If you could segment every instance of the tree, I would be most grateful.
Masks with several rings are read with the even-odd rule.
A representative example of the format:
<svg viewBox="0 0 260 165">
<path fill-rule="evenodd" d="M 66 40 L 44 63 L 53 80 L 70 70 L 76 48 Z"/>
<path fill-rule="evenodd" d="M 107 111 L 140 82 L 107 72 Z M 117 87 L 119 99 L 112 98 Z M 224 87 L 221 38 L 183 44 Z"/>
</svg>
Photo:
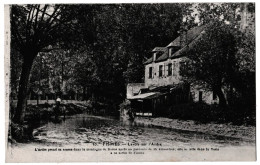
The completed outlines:
<svg viewBox="0 0 260 165">
<path fill-rule="evenodd" d="M 179 35 L 178 32 L 180 30 L 180 26 L 182 22 L 182 15 L 188 13 L 190 4 L 142 4 L 138 5 L 123 5 L 121 9 L 123 26 L 122 36 L 123 36 L 125 45 L 123 45 L 126 50 L 128 57 L 127 64 L 127 68 L 123 73 L 125 81 L 129 83 L 139 82 L 143 82 L 144 78 L 144 67 L 143 62 L 151 56 L 151 51 L 154 47 L 166 45 Z"/>
<path fill-rule="evenodd" d="M 189 60 L 181 67 L 181 74 L 188 82 L 196 84 L 201 87 L 204 87 L 211 90 L 217 94 L 219 101 L 220 106 L 226 106 L 226 99 L 223 93 L 222 89 L 229 84 L 230 84 L 233 76 L 238 70 L 237 60 L 236 57 L 237 49 L 236 45 L 237 41 L 234 35 L 230 26 L 225 24 L 222 22 L 217 21 L 208 25 L 205 31 L 199 39 L 195 43 L 195 44 L 188 48 L 185 54 Z"/>
<path fill-rule="evenodd" d="M 98 81 L 94 83 L 98 90 L 95 94 L 104 96 L 109 99 L 122 100 L 125 98 L 125 82 L 141 82 L 144 74 L 143 61 L 151 54 L 150 52 L 154 47 L 159 45 L 164 46 L 178 36 L 178 32 L 182 19 L 182 14 L 186 13 L 188 4 L 113 4 L 107 5 L 97 4 L 91 5 L 22 5 L 24 6 L 13 5 L 11 9 L 11 24 L 12 40 L 11 49 L 17 49 L 21 55 L 23 63 L 19 86 L 17 110 L 13 121 L 22 122 L 25 109 L 25 105 L 29 79 L 32 66 L 37 56 L 42 56 L 44 52 L 48 52 L 49 57 L 46 59 L 56 59 L 51 56 L 60 57 L 58 62 L 54 62 L 53 65 L 59 64 L 55 69 L 60 70 L 60 77 L 65 80 L 71 74 L 75 73 L 73 69 L 69 70 L 77 64 L 79 68 L 94 70 Z M 92 63 L 78 64 L 74 61 L 63 60 L 63 56 L 68 56 L 63 52 L 68 49 L 76 54 L 81 54 L 86 51 Z M 36 67 L 35 73 L 39 74 L 38 78 L 32 77 L 37 81 L 41 76 Z M 89 78 L 87 76 L 83 76 L 87 82 Z M 57 53 L 52 49 L 60 49 Z M 53 66 L 48 68 L 51 72 Z M 64 69 L 66 65 L 71 67 Z M 68 75 L 67 70 L 70 72 Z"/>
<path fill-rule="evenodd" d="M 99 77 L 97 75 L 97 68 L 91 58 L 91 57 L 88 56 L 87 53 L 85 53 L 81 55 L 81 59 L 77 61 L 75 65 L 73 79 L 74 77 L 74 83 L 77 85 L 81 86 L 83 90 L 83 100 L 86 100 L 86 89 L 89 88 L 88 93 L 91 89 L 93 93 L 100 81 Z"/>
<path fill-rule="evenodd" d="M 67 41 L 71 35 L 67 35 L 71 30 L 71 25 L 73 25 L 73 16 L 66 13 L 67 6 L 63 5 L 22 5 L 24 6 L 16 5 L 11 5 L 11 12 L 11 49 L 17 49 L 21 55 L 23 60 L 21 74 L 19 84 L 18 97 L 18 101 L 16 111 L 14 116 L 13 121 L 18 123 L 22 123 L 23 121 L 25 109 L 29 78 L 30 78 L 30 72 L 35 58 L 39 52 L 46 51 L 52 46 L 53 47 L 58 43 L 62 44 L 62 41 Z"/>
<path fill-rule="evenodd" d="M 194 4 L 193 5 L 193 11 L 197 14 L 193 14 L 193 17 L 196 17 L 198 22 L 199 22 L 202 24 L 206 24 L 214 20 L 215 21 L 220 21 L 227 22 L 233 26 L 234 27 L 238 25 L 238 22 L 240 18 L 240 13 L 242 9 L 243 3 L 196 3 Z"/>
<path fill-rule="evenodd" d="M 243 20 L 244 12 L 247 12 L 251 14 L 250 16 L 252 21 L 251 24 L 254 24 L 254 3 L 196 3 L 192 5 L 193 12 L 187 17 L 191 18 L 200 24 L 203 24 L 209 26 L 207 30 L 208 34 L 218 34 L 226 39 L 230 41 L 229 43 L 218 37 L 220 42 L 227 48 L 226 44 L 230 44 L 230 46 L 233 50 L 232 56 L 226 53 L 230 58 L 225 58 L 226 56 L 219 55 L 219 61 L 224 62 L 222 65 L 226 65 L 225 62 L 228 62 L 228 68 L 224 73 L 221 69 L 220 72 L 223 76 L 223 82 L 225 86 L 231 88 L 225 90 L 232 96 L 228 98 L 229 104 L 235 99 L 233 94 L 236 93 L 237 97 L 243 98 L 245 102 L 249 103 L 246 98 L 253 97 L 255 88 L 254 82 L 255 62 L 255 45 L 254 26 L 252 26 L 248 29 L 245 29 Z M 210 48 L 218 47 L 219 45 L 219 50 L 221 50 L 221 44 L 214 44 L 218 42 L 213 38 L 210 41 L 210 36 L 208 36 L 208 43 L 203 42 L 206 34 L 204 34 L 204 39 L 198 41 L 201 46 L 206 45 L 205 48 L 201 47 L 201 55 L 214 60 L 216 53 Z M 210 53 L 211 49 L 214 56 L 206 56 L 206 52 Z M 207 63 L 206 59 L 205 61 L 198 61 L 198 65 L 203 63 Z M 218 64 L 213 64 L 209 59 L 208 63 L 211 63 L 214 68 Z M 203 75 L 198 75 L 198 79 L 202 79 Z M 198 49 L 198 44 L 196 44 L 194 49 Z M 216 30 L 216 32 L 209 30 L 209 28 Z M 225 104 L 226 101 L 221 101 L 221 104 Z M 193 56 L 193 60 L 195 58 L 192 54 L 186 55 Z M 205 84 L 212 84 L 211 81 Z M 191 49 L 187 52 L 192 53 Z M 231 36 L 231 38 L 227 38 L 226 36 Z M 184 70 L 183 72 L 184 76 L 186 74 Z M 216 25 L 216 27 L 212 27 L 212 25 Z M 209 71 L 205 69 L 205 73 Z M 191 67 L 196 65 L 191 64 Z M 196 59 L 199 60 L 200 56 Z M 204 67 L 200 67 L 201 70 Z M 212 70 L 210 67 L 210 73 Z M 212 87 L 208 88 L 212 90 Z M 252 103 L 253 98 L 250 101 Z M 232 44 L 231 42 L 236 41 Z M 225 27 L 227 30 L 225 31 Z M 187 62 L 191 63 L 191 61 Z"/>
<path fill-rule="evenodd" d="M 143 63 L 147 57 L 151 55 L 151 51 L 154 47 L 159 45 L 164 46 L 166 45 L 178 36 L 178 32 L 182 19 L 182 11 L 185 11 L 186 5 L 174 4 L 120 4 L 116 5 L 112 4 L 112 5 L 80 5 L 75 12 L 79 13 L 77 16 L 78 23 L 80 24 L 80 29 L 84 29 L 83 37 L 83 41 L 85 44 L 85 50 L 88 50 L 88 56 L 91 57 L 91 61 L 95 64 L 96 70 L 96 75 L 100 80 L 97 86 L 100 91 L 95 94 L 105 96 L 109 99 L 114 98 L 122 101 L 125 97 L 125 83 L 138 82 L 142 82 L 144 73 L 144 67 Z M 86 82 L 89 80 L 86 76 Z"/>
<path fill-rule="evenodd" d="M 11 96 L 12 99 L 16 99 L 18 91 L 19 82 L 19 78 L 21 73 L 20 67 L 21 68 L 22 61 L 21 56 L 17 50 L 11 49 L 10 58 L 11 59 L 10 62 L 11 62 L 10 69 L 11 72 L 10 77 Z"/>
</svg>

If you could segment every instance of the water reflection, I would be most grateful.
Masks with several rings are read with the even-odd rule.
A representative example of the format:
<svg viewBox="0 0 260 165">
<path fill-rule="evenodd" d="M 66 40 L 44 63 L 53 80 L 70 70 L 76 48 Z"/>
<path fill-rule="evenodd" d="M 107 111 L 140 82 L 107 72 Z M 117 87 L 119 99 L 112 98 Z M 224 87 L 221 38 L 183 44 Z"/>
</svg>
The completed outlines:
<svg viewBox="0 0 260 165">
<path fill-rule="evenodd" d="M 239 139 L 223 137 L 224 136 L 217 136 L 209 135 L 201 133 L 186 131 L 175 130 L 162 128 L 152 128 L 139 126 L 129 125 L 125 125 L 118 120 L 117 119 L 93 116 L 85 114 L 81 114 L 69 117 L 65 120 L 55 121 L 49 122 L 45 125 L 39 128 L 34 130 L 35 141 L 42 143 L 55 143 L 59 145 L 73 144 L 77 144 L 96 143 L 101 144 L 106 141 L 109 142 L 122 144 L 129 143 L 161 143 L 164 145 L 178 145 L 179 147 L 184 146 L 189 146 L 201 144 L 202 145 L 209 145 L 217 147 L 225 146 L 230 145 L 251 145 L 253 146 L 252 142 L 247 141 L 243 141 Z"/>
</svg>

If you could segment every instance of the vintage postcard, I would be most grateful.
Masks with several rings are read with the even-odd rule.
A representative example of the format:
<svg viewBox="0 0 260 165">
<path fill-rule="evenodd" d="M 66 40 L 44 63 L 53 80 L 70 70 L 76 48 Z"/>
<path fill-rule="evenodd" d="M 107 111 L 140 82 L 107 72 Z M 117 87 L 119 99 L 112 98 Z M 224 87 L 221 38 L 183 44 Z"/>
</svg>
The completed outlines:
<svg viewBox="0 0 260 165">
<path fill-rule="evenodd" d="M 6 162 L 150 162 L 201 161 L 256 161 L 256 128 L 255 27 L 255 3 L 125 3 L 103 4 L 5 4 L 5 70 L 6 104 Z"/>
</svg>

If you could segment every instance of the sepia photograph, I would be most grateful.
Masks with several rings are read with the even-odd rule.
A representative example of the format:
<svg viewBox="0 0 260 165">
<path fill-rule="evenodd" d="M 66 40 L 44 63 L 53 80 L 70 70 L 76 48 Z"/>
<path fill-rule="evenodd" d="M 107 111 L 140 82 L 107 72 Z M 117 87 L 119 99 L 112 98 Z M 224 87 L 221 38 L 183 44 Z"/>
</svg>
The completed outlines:
<svg viewBox="0 0 260 165">
<path fill-rule="evenodd" d="M 150 162 L 211 161 L 256 161 L 256 86 L 255 3 L 237 2 L 195 3 L 146 3 L 40 4 L 5 4 L 4 54 L 5 72 L 6 149 L 5 161 L 18 163 L 23 162 Z"/>
</svg>

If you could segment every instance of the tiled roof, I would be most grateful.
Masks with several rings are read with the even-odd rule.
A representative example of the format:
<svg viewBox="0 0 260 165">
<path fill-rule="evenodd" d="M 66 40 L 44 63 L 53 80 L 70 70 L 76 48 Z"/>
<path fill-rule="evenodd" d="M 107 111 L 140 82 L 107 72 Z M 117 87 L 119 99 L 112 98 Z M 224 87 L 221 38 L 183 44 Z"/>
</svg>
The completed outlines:
<svg viewBox="0 0 260 165">
<path fill-rule="evenodd" d="M 159 58 L 155 60 L 155 62 L 159 62 L 167 59 L 168 57 L 168 51 L 165 51 Z"/>
<path fill-rule="evenodd" d="M 172 58 L 176 58 L 181 56 L 181 54 L 182 56 L 184 52 L 190 48 L 191 48 L 196 44 L 196 40 L 197 42 L 201 37 L 203 35 L 202 30 L 194 39 L 185 46 L 169 57 Z"/>
<path fill-rule="evenodd" d="M 204 30 L 205 26 L 206 25 L 201 25 L 203 26 L 197 26 L 187 31 L 187 42 L 188 44 L 193 40 Z M 180 46 L 180 36 L 178 37 L 167 46 L 167 47 L 174 46 Z"/>
<path fill-rule="evenodd" d="M 160 52 L 158 53 L 157 53 L 156 60 L 156 61 L 160 58 L 165 55 L 165 52 L 167 56 L 167 48 L 165 47 L 156 47 L 151 51 L 153 52 Z M 148 60 L 144 62 L 144 64 L 148 64 L 152 62 L 153 60 L 153 55 L 152 57 L 148 59 Z"/>
<path fill-rule="evenodd" d="M 201 37 L 201 32 L 205 29 L 205 25 L 201 25 L 203 26 L 197 26 L 187 31 L 187 46 L 185 46 L 170 56 L 170 58 L 175 58 L 181 56 L 181 55 L 183 52 L 184 51 L 188 49 L 186 48 L 192 47 L 194 45 L 196 40 Z M 160 56 L 158 57 L 155 62 L 158 62 L 166 60 L 168 58 L 168 54 L 167 47 L 175 46 L 178 47 L 180 46 L 180 36 L 179 36 L 166 47 L 155 47 L 152 51 L 152 52 L 157 51 L 165 52 Z M 145 62 L 144 63 L 144 64 L 148 64 L 152 62 L 153 61 L 153 57 L 151 57 Z"/>
</svg>

